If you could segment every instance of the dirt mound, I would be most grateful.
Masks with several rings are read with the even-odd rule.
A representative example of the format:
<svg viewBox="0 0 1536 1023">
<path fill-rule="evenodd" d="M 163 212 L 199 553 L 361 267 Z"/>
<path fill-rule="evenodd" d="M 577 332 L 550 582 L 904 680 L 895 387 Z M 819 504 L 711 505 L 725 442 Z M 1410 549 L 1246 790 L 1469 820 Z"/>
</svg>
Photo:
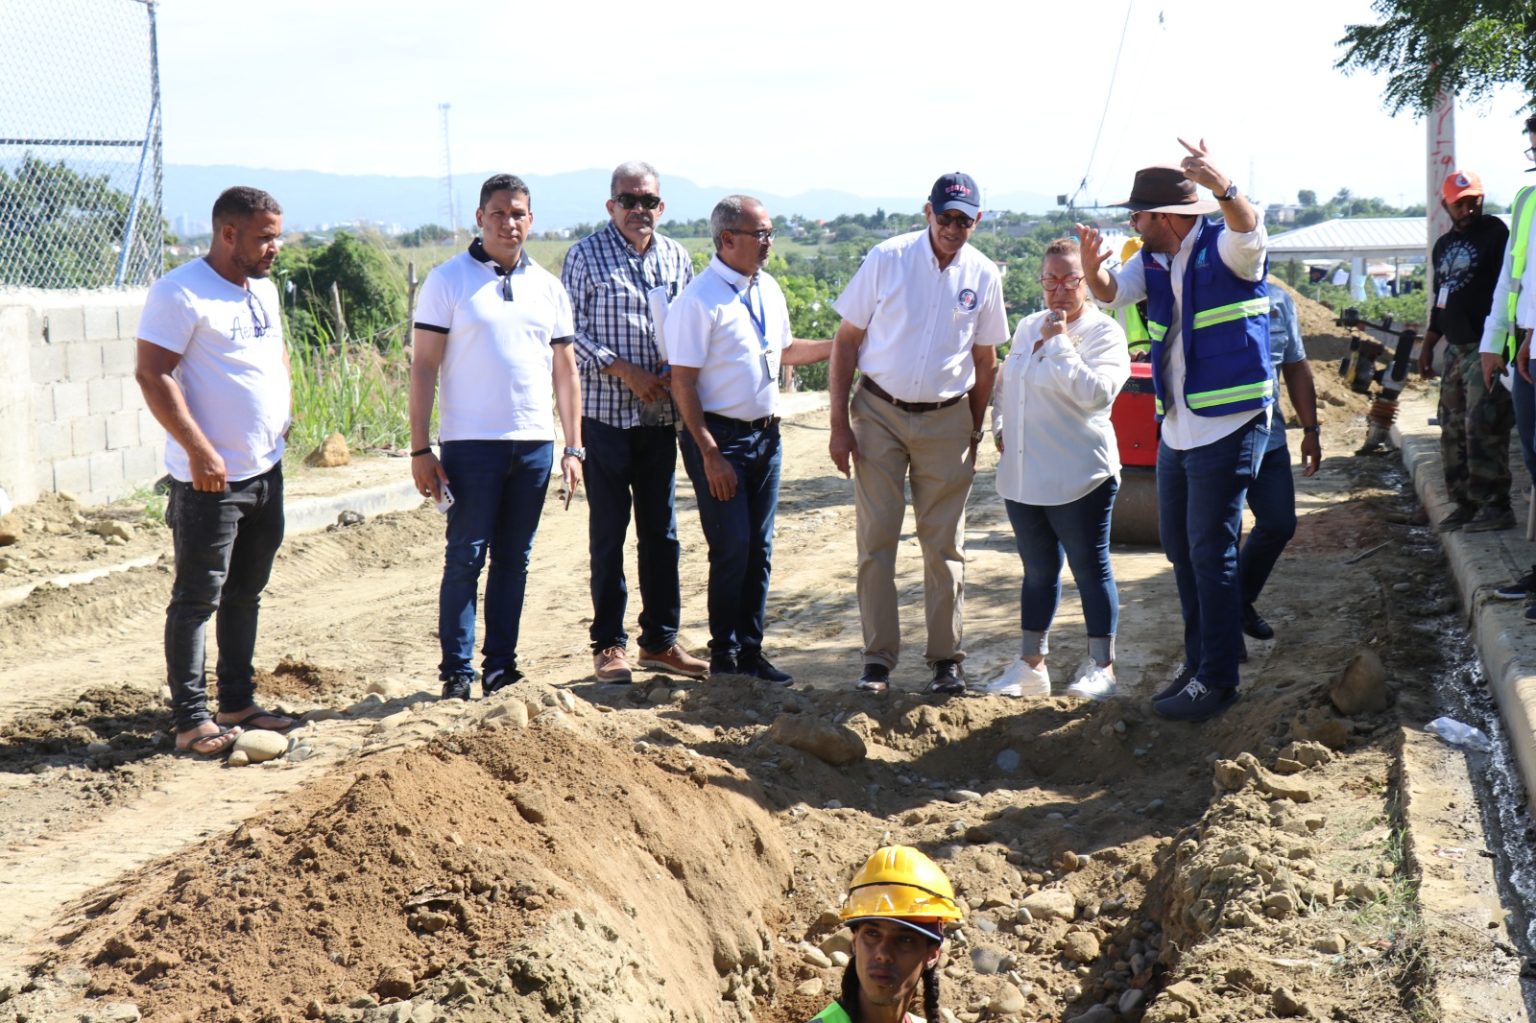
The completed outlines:
<svg viewBox="0 0 1536 1023">
<path fill-rule="evenodd" d="M 309 662 L 284 656 L 270 672 L 259 668 L 255 671 L 254 680 L 259 700 L 286 700 L 313 703 L 323 702 L 332 695 L 358 689 L 364 684 L 355 673 L 339 669 L 317 666 Z"/>
<path fill-rule="evenodd" d="M 297 804 L 158 868 L 79 936 L 75 947 L 98 963 L 94 994 L 135 1000 L 148 1017 L 230 1021 L 347 1017 L 346 1009 L 415 998 L 456 1003 L 455 1020 L 745 1020 L 752 997 L 771 990 L 772 937 L 791 878 L 789 855 L 748 779 L 679 751 L 630 752 L 549 722 L 526 730 L 484 729 L 441 739 L 344 783 L 308 793 Z"/>
</svg>

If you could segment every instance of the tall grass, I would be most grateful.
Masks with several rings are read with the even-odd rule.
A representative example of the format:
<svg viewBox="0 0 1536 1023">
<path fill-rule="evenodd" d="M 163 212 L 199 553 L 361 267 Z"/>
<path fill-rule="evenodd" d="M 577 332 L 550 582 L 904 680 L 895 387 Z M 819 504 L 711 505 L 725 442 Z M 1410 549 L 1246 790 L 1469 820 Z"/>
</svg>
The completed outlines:
<svg viewBox="0 0 1536 1023">
<path fill-rule="evenodd" d="M 409 360 L 399 331 L 391 331 L 382 344 L 338 340 L 322 327 L 315 336 L 289 338 L 295 422 L 289 438 L 289 447 L 298 457 L 310 451 L 332 432 L 341 432 L 352 449 L 402 448 L 408 445 L 410 436 L 408 414 Z"/>
</svg>

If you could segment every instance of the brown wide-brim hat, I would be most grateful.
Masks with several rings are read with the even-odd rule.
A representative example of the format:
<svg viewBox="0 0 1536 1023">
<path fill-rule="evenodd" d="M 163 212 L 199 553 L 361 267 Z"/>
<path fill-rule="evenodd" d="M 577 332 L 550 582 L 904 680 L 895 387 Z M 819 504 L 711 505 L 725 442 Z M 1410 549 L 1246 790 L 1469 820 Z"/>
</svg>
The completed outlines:
<svg viewBox="0 0 1536 1023">
<path fill-rule="evenodd" d="M 1186 177 L 1178 165 L 1157 165 L 1141 169 L 1136 173 L 1130 198 L 1111 205 L 1126 208 L 1135 212 L 1145 212 L 1190 215 L 1202 215 L 1216 212 L 1220 207 L 1215 199 L 1199 199 L 1195 183 Z"/>
</svg>

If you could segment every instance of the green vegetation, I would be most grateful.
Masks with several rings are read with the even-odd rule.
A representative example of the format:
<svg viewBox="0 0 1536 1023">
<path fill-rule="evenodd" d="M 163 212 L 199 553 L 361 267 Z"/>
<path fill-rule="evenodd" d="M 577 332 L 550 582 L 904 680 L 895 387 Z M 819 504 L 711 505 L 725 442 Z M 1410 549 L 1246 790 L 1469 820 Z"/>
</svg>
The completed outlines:
<svg viewBox="0 0 1536 1023">
<path fill-rule="evenodd" d="M 302 458 L 332 432 L 341 432 L 353 449 L 401 448 L 409 446 L 409 360 L 399 333 L 391 333 L 384 347 L 330 340 L 320 327 L 314 335 L 288 337 L 293 383 L 294 424 L 288 440 L 292 458 Z"/>
</svg>

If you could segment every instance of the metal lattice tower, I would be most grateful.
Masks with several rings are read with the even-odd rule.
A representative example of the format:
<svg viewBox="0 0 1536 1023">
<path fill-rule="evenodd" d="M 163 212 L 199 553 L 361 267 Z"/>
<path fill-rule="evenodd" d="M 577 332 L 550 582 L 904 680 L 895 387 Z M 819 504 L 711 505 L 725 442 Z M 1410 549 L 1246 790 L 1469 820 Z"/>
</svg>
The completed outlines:
<svg viewBox="0 0 1536 1023">
<path fill-rule="evenodd" d="M 456 210 L 451 163 L 451 149 L 449 127 L 449 118 L 450 104 L 441 102 L 438 106 L 441 116 L 443 181 L 444 197 L 445 227 L 453 234 L 454 244 L 458 242 L 459 225 Z"/>
</svg>

